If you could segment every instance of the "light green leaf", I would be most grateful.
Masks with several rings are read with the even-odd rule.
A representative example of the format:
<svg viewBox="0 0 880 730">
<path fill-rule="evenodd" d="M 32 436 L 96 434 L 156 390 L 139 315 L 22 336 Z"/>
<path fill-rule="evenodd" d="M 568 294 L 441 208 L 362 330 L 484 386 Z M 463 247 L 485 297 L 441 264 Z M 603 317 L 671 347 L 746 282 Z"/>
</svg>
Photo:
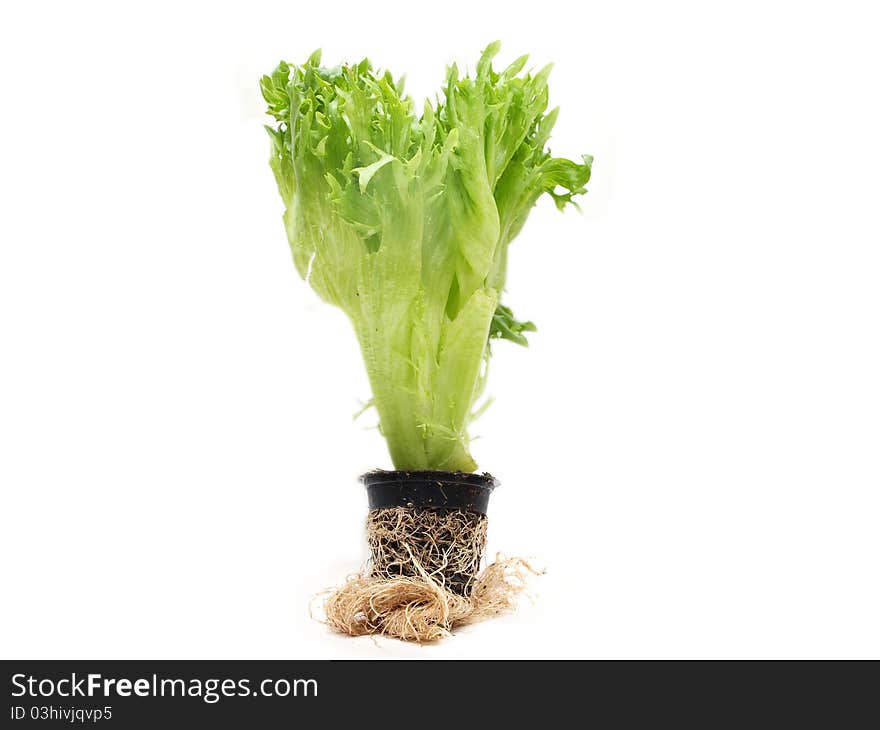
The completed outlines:
<svg viewBox="0 0 880 730">
<path fill-rule="evenodd" d="M 496 41 L 483 50 L 473 76 L 462 75 L 455 64 L 449 67 L 439 100 L 422 105 L 421 115 L 403 89 L 403 79 L 374 69 L 368 60 L 326 69 L 317 50 L 302 65 L 283 63 L 259 81 L 273 124 L 267 127 L 271 143 L 270 165 L 285 207 L 283 221 L 297 270 L 324 300 L 341 308 L 354 325 L 370 381 L 375 408 L 395 466 L 401 469 L 473 470 L 477 467 L 469 451 L 468 423 L 480 412 L 474 407 L 484 384 L 490 337 L 526 344 L 525 333 L 534 330 L 534 324 L 516 320 L 511 310 L 497 301 L 505 286 L 508 249 L 539 197 L 547 193 L 561 209 L 585 192 L 593 159 L 585 155 L 582 162 L 552 156 L 546 146 L 559 110 L 547 111 L 549 65 L 536 73 L 524 72 L 528 56 L 520 56 L 499 73 L 491 66 L 501 47 Z"/>
</svg>

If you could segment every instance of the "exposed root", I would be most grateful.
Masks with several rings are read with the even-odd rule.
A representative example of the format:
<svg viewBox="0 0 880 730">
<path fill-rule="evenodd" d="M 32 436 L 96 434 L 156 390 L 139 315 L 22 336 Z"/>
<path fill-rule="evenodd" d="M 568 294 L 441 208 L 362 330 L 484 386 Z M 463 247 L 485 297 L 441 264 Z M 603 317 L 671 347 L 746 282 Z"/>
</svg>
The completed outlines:
<svg viewBox="0 0 880 730">
<path fill-rule="evenodd" d="M 491 617 L 515 607 L 517 595 L 525 589 L 528 575 L 540 573 L 525 560 L 499 556 L 478 578 L 474 577 L 482 556 L 487 524 L 485 516 L 458 511 L 420 510 L 395 508 L 371 512 L 368 522 L 368 538 L 373 556 L 368 573 L 351 576 L 342 587 L 331 594 L 324 604 L 325 622 L 336 630 L 352 636 L 385 635 L 420 643 L 433 642 L 448 636 L 453 628 Z"/>
<path fill-rule="evenodd" d="M 442 587 L 463 596 L 470 595 L 484 552 L 488 522 L 485 515 L 461 510 L 421 509 L 397 507 L 370 511 L 367 523 L 367 535 L 371 553 L 371 576 L 393 579 L 401 576 L 420 577 L 425 573 Z"/>
</svg>

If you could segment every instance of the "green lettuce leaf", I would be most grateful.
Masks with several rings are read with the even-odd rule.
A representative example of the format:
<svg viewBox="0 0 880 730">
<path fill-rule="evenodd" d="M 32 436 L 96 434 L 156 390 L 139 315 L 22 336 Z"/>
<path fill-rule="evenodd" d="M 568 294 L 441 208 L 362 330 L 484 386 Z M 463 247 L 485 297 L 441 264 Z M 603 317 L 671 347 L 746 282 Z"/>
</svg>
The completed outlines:
<svg viewBox="0 0 880 730">
<path fill-rule="evenodd" d="M 375 71 L 369 62 L 325 68 L 317 51 L 302 65 L 281 64 L 260 83 L 274 125 L 266 127 L 272 141 L 271 165 L 285 208 L 283 219 L 297 270 L 322 299 L 341 308 L 351 320 L 361 348 L 379 418 L 396 469 L 474 470 L 467 430 L 484 384 L 490 337 L 526 344 L 524 333 L 536 329 L 531 322 L 518 322 L 499 300 L 505 284 L 508 247 L 542 193 L 550 195 L 561 210 L 586 188 L 593 158 L 577 162 L 552 156 L 546 146 L 559 110 L 547 111 L 549 66 L 535 73 L 523 72 L 528 57 L 522 56 L 501 72 L 491 66 L 500 44 L 492 43 L 483 53 L 472 78 L 451 65 L 439 100 L 416 113 L 413 101 L 389 72 Z"/>
</svg>

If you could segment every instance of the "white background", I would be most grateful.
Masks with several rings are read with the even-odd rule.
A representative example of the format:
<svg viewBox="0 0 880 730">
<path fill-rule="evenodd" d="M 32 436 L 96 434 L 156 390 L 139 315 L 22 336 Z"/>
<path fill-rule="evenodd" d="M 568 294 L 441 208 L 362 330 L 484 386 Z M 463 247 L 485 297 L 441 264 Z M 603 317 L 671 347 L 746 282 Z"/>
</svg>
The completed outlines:
<svg viewBox="0 0 880 730">
<path fill-rule="evenodd" d="M 0 20 L 0 485 L 0 655 L 6 658 L 880 657 L 880 458 L 880 234 L 880 144 L 877 82 L 880 54 L 869 3 L 661 3 L 295 2 L 278 3 L 19 3 L 4 6 Z M 356 345 L 344 316 L 323 304 L 295 274 L 281 223 L 281 206 L 268 165 L 258 78 L 282 58 L 299 61 L 321 46 L 328 64 L 368 56 L 406 77 L 416 99 L 438 90 L 447 62 L 469 63 L 495 37 L 504 42 L 500 64 L 529 51 L 536 66 L 555 60 L 550 102 L 562 106 L 553 152 L 595 155 L 594 179 L 581 216 L 542 201 L 512 250 L 507 302 L 540 327 L 528 351 L 500 342 L 489 381 L 496 402 L 475 426 L 477 460 L 503 481 L 490 507 L 490 551 L 539 557 L 549 569 L 517 614 L 460 631 L 440 646 L 423 647 L 334 636 L 308 616 L 309 598 L 355 569 L 366 556 L 363 531 L 366 502 L 355 476 L 390 463 L 379 433 L 351 417 L 369 393 Z"/>
</svg>

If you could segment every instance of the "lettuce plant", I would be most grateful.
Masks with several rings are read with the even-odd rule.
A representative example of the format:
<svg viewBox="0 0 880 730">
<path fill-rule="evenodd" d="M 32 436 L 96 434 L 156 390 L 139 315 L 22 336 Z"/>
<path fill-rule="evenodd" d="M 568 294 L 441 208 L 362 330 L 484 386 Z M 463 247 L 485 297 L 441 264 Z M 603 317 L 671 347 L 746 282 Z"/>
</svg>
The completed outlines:
<svg viewBox="0 0 880 730">
<path fill-rule="evenodd" d="M 279 64 L 272 74 L 262 78 L 261 89 L 275 123 L 267 128 L 272 140 L 271 165 L 285 208 L 284 221 L 296 268 L 322 299 L 341 308 L 352 322 L 363 355 L 380 424 L 396 468 L 472 471 L 477 467 L 469 452 L 467 428 L 484 385 L 491 338 L 504 338 L 524 345 L 532 323 L 519 321 L 499 300 L 504 290 L 508 249 L 540 195 L 547 193 L 561 210 L 584 190 L 592 169 L 590 156 L 579 162 L 552 156 L 546 145 L 559 110 L 547 111 L 549 66 L 535 73 L 522 73 L 528 57 L 522 56 L 500 72 L 491 66 L 500 44 L 494 43 L 483 52 L 472 77 L 450 66 L 440 97 L 417 113 L 415 104 L 389 72 L 374 71 L 369 62 L 324 68 L 318 51 L 302 65 Z"/>
</svg>

